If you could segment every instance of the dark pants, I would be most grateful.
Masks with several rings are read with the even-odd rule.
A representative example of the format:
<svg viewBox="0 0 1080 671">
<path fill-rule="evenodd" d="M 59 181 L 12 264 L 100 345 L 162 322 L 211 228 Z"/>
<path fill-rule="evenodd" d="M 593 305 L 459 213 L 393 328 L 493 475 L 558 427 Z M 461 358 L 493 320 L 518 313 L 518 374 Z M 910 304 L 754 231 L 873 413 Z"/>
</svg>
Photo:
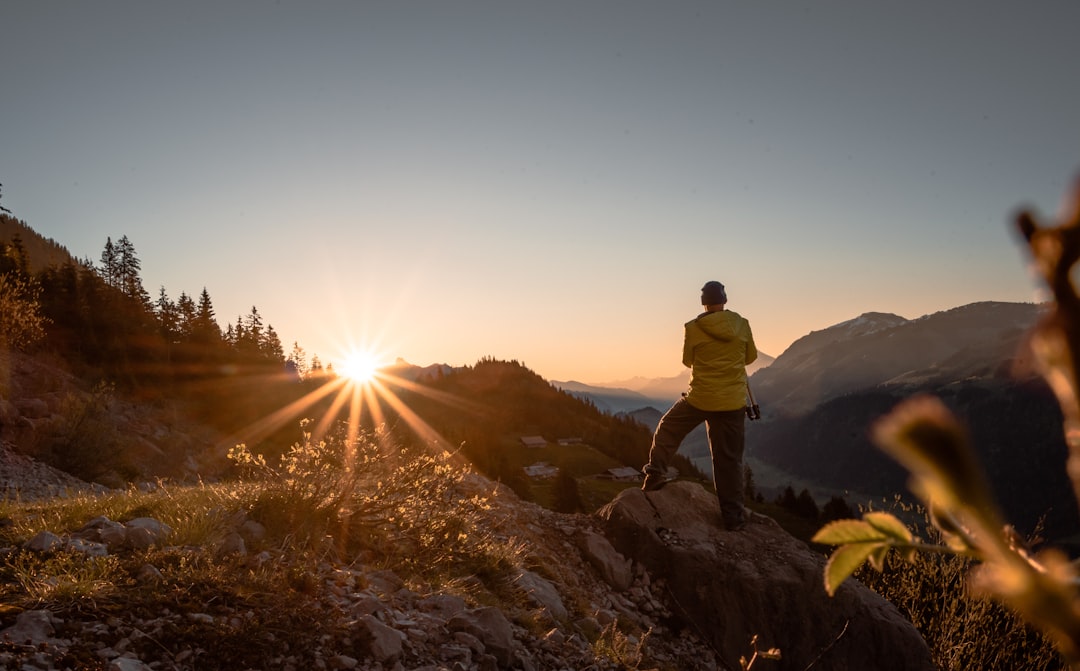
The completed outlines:
<svg viewBox="0 0 1080 671">
<path fill-rule="evenodd" d="M 723 520 L 726 525 L 737 524 L 745 520 L 745 510 L 743 504 L 743 470 L 742 463 L 745 439 L 745 409 L 726 411 L 706 411 L 695 408 L 684 399 L 679 399 L 661 419 L 655 431 L 646 472 L 665 472 L 668 464 L 686 435 L 702 423 L 706 424 L 712 460 L 714 486 L 719 500 Z"/>
</svg>

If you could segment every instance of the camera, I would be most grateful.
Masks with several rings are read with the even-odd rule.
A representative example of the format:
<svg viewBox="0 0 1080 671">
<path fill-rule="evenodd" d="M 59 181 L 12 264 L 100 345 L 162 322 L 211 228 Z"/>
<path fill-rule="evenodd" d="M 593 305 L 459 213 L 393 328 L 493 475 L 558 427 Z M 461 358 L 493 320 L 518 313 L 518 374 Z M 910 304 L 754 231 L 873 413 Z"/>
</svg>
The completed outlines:
<svg viewBox="0 0 1080 671">
<path fill-rule="evenodd" d="M 751 421 L 760 419 L 761 415 L 759 405 L 755 403 L 751 404 L 747 404 L 745 408 L 746 415 Z"/>
</svg>

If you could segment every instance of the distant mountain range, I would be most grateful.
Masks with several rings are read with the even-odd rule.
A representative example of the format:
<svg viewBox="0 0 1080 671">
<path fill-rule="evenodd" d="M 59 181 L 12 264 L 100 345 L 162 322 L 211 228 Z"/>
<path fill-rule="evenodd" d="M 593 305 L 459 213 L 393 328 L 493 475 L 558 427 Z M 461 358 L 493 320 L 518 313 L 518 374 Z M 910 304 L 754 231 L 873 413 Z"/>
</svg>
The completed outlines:
<svg viewBox="0 0 1080 671">
<path fill-rule="evenodd" d="M 980 302 L 910 320 L 892 314 L 870 313 L 805 336 L 794 342 L 771 366 L 756 373 L 752 379 L 753 387 L 764 412 L 789 416 L 804 414 L 828 400 L 844 394 L 884 385 L 918 388 L 940 382 L 1007 376 L 1013 368 L 1022 369 L 1028 357 L 1022 346 L 1024 335 L 1042 313 L 1043 307 L 1033 304 L 994 302 Z"/>
</svg>

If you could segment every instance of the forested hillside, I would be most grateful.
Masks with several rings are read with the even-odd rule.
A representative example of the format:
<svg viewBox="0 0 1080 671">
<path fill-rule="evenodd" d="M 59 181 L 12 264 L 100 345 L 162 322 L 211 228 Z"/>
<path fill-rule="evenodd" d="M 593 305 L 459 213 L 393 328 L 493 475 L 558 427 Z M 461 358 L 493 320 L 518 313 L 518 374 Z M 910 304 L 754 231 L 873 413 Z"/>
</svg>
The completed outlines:
<svg viewBox="0 0 1080 671">
<path fill-rule="evenodd" d="M 43 338 L 33 346 L 33 351 L 47 351 L 64 360 L 81 377 L 106 379 L 134 392 L 155 396 L 174 388 L 176 384 L 202 378 L 219 376 L 226 371 L 259 369 L 279 370 L 285 361 L 284 349 L 272 325 L 266 322 L 255 307 L 222 330 L 206 287 L 196 298 L 183 291 L 173 300 L 163 286 L 154 298 L 143 288 L 140 260 L 132 242 L 124 235 L 116 241 L 106 238 L 99 262 L 78 261 L 10 216 L 0 215 L 3 230 L 13 230 L 12 238 L 0 241 L 0 274 L 30 283 L 26 293 L 18 297 L 37 304 L 45 325 Z M 46 261 L 35 256 L 34 248 L 49 256 Z"/>
<path fill-rule="evenodd" d="M 462 452 L 487 476 L 505 481 L 527 497 L 527 485 L 522 486 L 520 469 L 515 470 L 507 455 L 511 450 L 524 450 L 519 441 L 522 436 L 540 436 L 552 444 L 562 440 L 574 443 L 572 449 L 595 449 L 619 464 L 639 469 L 647 462 L 652 432 L 632 418 L 604 413 L 589 402 L 557 388 L 518 362 L 483 359 L 475 364 L 418 380 L 424 387 L 418 390 L 396 389 L 397 393 L 405 405 L 436 427 L 449 443 L 461 446 Z M 676 465 L 683 474 L 694 474 L 697 470 L 680 457 Z"/>
<path fill-rule="evenodd" d="M 344 418 L 351 408 L 339 398 L 344 382 L 296 342 L 287 357 L 274 329 L 253 305 L 250 313 L 221 328 L 208 290 L 204 287 L 196 298 L 182 291 L 175 300 L 162 287 L 154 298 L 143 287 L 140 262 L 133 243 L 125 236 L 106 239 L 99 262 L 74 260 L 62 247 L 37 235 L 22 222 L 0 215 L 10 239 L 0 239 L 0 278 L 9 283 L 0 295 L 11 307 L 0 318 L 0 325 L 21 333 L 18 345 L 21 369 L 29 371 L 34 358 L 68 370 L 90 400 L 78 404 L 85 419 L 64 419 L 62 427 L 30 432 L 0 425 L 0 439 L 84 478 L 153 476 L 138 470 L 116 445 L 122 444 L 107 407 L 114 393 L 212 427 L 220 438 L 198 459 L 203 469 L 227 468 L 223 451 L 241 441 L 273 461 L 300 437 L 300 420 Z M 572 437 L 582 450 L 596 450 L 616 464 L 640 468 L 647 459 L 651 433 L 634 421 L 605 414 L 592 405 L 556 388 L 519 363 L 485 359 L 465 368 L 395 366 L 382 376 L 383 395 L 365 397 L 368 403 L 379 397 L 379 411 L 364 413 L 363 425 L 370 430 L 377 417 L 403 446 L 432 438 L 408 419 L 415 413 L 449 449 L 459 449 L 484 473 L 506 482 L 528 497 L 528 483 L 517 460 L 507 460 L 508 451 L 521 449 L 520 436 L 542 435 L 552 442 Z M 100 451 L 108 455 L 90 460 L 80 458 L 80 445 L 115 445 Z M 95 441 L 76 433 L 92 424 L 108 436 Z M 184 456 L 172 454 L 158 465 L 183 462 Z M 48 255 L 49 263 L 37 261 L 33 249 Z"/>
</svg>

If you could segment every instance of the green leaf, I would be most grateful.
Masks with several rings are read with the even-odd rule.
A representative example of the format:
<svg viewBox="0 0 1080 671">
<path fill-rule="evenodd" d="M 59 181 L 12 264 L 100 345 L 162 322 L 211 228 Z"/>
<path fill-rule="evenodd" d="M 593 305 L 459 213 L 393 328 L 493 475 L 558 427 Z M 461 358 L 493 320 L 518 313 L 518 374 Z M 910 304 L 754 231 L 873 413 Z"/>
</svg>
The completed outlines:
<svg viewBox="0 0 1080 671">
<path fill-rule="evenodd" d="M 882 512 L 868 512 L 864 514 L 863 519 L 867 522 L 875 529 L 896 540 L 906 543 L 912 542 L 913 536 L 909 529 L 896 517 L 890 513 Z"/>
<path fill-rule="evenodd" d="M 824 578 L 825 588 L 829 596 L 833 596 L 843 581 L 852 575 L 865 560 L 883 545 L 879 543 L 857 543 L 837 548 L 830 557 L 825 568 Z"/>
<path fill-rule="evenodd" d="M 870 564 L 879 573 L 884 572 L 886 556 L 891 546 L 882 543 L 878 548 L 871 553 L 868 559 Z"/>
<path fill-rule="evenodd" d="M 816 543 L 834 545 L 842 545 L 850 543 L 863 543 L 887 540 L 888 536 L 883 532 L 864 520 L 845 519 L 831 522 L 820 529 L 811 540 Z"/>
</svg>

